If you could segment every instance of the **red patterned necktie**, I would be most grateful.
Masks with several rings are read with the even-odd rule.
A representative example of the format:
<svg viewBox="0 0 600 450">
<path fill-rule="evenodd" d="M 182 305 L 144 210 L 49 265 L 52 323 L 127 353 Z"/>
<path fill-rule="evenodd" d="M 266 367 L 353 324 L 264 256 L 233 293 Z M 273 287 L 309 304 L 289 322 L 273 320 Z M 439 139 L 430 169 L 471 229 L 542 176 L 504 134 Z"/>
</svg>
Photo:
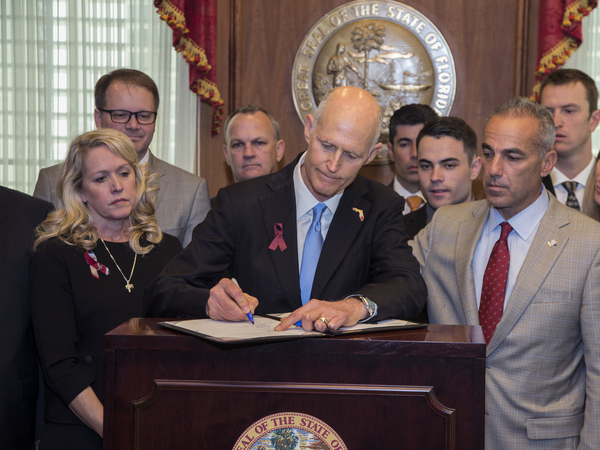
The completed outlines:
<svg viewBox="0 0 600 450">
<path fill-rule="evenodd" d="M 507 239 L 509 234 L 513 229 L 507 221 L 501 224 L 501 236 L 494 246 L 489 259 L 484 275 L 481 297 L 479 314 L 479 318 L 486 343 L 488 345 L 502 316 L 510 261 L 510 257 Z"/>
</svg>

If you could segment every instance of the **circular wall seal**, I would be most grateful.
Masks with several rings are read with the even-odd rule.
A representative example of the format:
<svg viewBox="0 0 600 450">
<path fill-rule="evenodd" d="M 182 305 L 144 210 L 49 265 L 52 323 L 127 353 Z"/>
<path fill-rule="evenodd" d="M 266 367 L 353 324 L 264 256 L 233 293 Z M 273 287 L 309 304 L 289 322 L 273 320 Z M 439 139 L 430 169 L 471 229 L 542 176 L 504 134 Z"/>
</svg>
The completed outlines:
<svg viewBox="0 0 600 450">
<path fill-rule="evenodd" d="M 419 103 L 428 104 L 441 116 L 449 115 L 455 98 L 456 84 L 455 64 L 448 44 L 436 26 L 420 12 L 409 6 L 394 1 L 367 2 L 355 1 L 335 8 L 320 19 L 306 35 L 297 52 L 293 67 L 292 80 L 294 103 L 299 116 L 303 123 L 308 114 L 313 114 L 324 95 L 333 88 L 341 86 L 358 86 L 370 92 L 379 103 L 385 113 L 379 142 L 387 143 L 389 120 L 394 111 L 407 104 Z M 381 151 L 375 161 L 387 163 L 387 151 Z"/>
<path fill-rule="evenodd" d="M 235 444 L 232 450 L 290 450 L 303 449 L 326 450 L 347 450 L 346 446 L 337 433 L 324 422 L 310 415 L 292 412 L 284 412 L 264 417 L 251 425 L 244 431 Z"/>
</svg>

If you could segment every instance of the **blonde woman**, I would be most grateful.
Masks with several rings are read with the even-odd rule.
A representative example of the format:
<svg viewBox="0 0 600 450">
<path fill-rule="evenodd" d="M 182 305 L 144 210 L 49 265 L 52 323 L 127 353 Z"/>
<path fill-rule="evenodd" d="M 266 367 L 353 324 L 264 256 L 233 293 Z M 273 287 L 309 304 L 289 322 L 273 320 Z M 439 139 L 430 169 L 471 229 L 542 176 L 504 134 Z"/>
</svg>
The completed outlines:
<svg viewBox="0 0 600 450">
<path fill-rule="evenodd" d="M 584 197 L 582 205 L 582 212 L 597 221 L 600 221 L 600 158 L 596 158 L 595 170 L 592 170 L 586 184 L 585 189 Z"/>
<path fill-rule="evenodd" d="M 162 233 L 154 218 L 154 191 L 158 190 L 155 181 L 138 162 L 134 147 L 127 136 L 116 130 L 100 129 L 77 137 L 72 143 L 62 169 L 57 188 L 60 209 L 50 214 L 37 230 L 32 306 L 34 329 L 46 386 L 46 426 L 39 449 L 102 448 L 104 368 L 103 353 L 103 335 L 131 317 L 140 317 L 144 314 L 143 290 L 181 248 L 178 239 Z"/>
</svg>

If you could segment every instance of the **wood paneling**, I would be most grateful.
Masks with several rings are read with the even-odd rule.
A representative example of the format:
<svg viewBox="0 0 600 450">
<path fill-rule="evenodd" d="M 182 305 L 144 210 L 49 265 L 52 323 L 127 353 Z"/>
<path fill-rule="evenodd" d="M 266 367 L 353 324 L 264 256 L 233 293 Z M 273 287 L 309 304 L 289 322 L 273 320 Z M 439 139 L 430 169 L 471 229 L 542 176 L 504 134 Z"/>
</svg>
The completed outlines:
<svg viewBox="0 0 600 450">
<path fill-rule="evenodd" d="M 233 108 L 248 103 L 260 104 L 275 116 L 280 124 L 282 137 L 286 142 L 286 152 L 281 165 L 289 163 L 298 153 L 306 149 L 301 122 L 295 110 L 291 90 L 292 67 L 297 49 L 307 32 L 321 17 L 332 9 L 347 2 L 341 0 L 221 0 L 218 4 L 218 43 L 217 74 L 219 89 L 225 101 L 225 118 Z M 538 0 L 490 0 L 483 2 L 475 0 L 406 0 L 404 3 L 423 13 L 439 28 L 450 46 L 455 60 L 457 76 L 457 94 L 451 114 L 467 120 L 481 138 L 486 119 L 494 107 L 516 95 L 528 95 L 531 89 L 535 68 Z M 232 181 L 222 153 L 223 135 L 210 137 L 210 108 L 203 104 L 201 124 L 201 175 L 208 180 L 211 196 L 216 195 L 217 190 Z M 365 167 L 361 173 L 386 183 L 394 177 L 391 166 Z"/>
<path fill-rule="evenodd" d="M 157 325 L 158 319 L 140 319 L 134 318 L 105 335 L 104 449 L 233 449 L 238 436 L 254 422 L 270 414 L 288 412 L 313 415 L 333 428 L 351 449 L 484 449 L 485 343 L 479 326 L 430 325 L 425 329 L 419 329 L 266 343 L 220 345 L 172 331 Z"/>
</svg>

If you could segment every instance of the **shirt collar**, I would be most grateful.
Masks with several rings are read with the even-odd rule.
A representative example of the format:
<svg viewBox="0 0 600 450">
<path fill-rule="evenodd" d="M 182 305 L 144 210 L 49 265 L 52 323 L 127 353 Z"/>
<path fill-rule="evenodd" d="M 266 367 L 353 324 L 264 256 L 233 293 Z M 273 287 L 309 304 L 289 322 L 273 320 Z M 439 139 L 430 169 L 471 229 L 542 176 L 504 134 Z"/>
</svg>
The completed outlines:
<svg viewBox="0 0 600 450">
<path fill-rule="evenodd" d="M 550 199 L 547 191 L 542 185 L 541 190 L 541 195 L 530 205 L 507 221 L 523 240 L 527 240 L 533 231 L 536 230 L 549 205 Z M 495 207 L 491 206 L 488 222 L 484 230 L 484 234 L 488 235 L 492 233 L 494 229 L 502 223 L 506 221 L 501 215 Z"/>
<path fill-rule="evenodd" d="M 150 150 L 151 149 L 147 149 L 147 150 L 144 156 L 139 162 L 140 165 L 142 165 L 149 162 Z"/>
<path fill-rule="evenodd" d="M 294 170 L 293 176 L 296 204 L 296 217 L 299 218 L 314 208 L 319 202 L 309 190 L 304 181 L 301 174 L 301 168 L 304 163 L 306 153 L 304 152 Z M 324 202 L 329 210 L 334 214 L 338 206 L 344 191 L 342 190 L 329 199 Z"/>
<path fill-rule="evenodd" d="M 406 198 L 410 196 L 418 196 L 425 200 L 421 190 L 416 191 L 418 192 L 412 193 L 410 192 L 406 189 L 402 185 L 398 180 L 396 176 L 395 176 L 393 180 L 393 189 L 400 195 Z"/>
<path fill-rule="evenodd" d="M 596 158 L 592 157 L 590 162 L 583 171 L 582 171 L 575 177 L 571 179 L 564 175 L 558 168 L 554 167 L 550 174 L 551 179 L 554 187 L 561 185 L 564 181 L 575 181 L 585 187 L 589 177 L 589 173 L 593 170 L 596 162 Z"/>
</svg>

